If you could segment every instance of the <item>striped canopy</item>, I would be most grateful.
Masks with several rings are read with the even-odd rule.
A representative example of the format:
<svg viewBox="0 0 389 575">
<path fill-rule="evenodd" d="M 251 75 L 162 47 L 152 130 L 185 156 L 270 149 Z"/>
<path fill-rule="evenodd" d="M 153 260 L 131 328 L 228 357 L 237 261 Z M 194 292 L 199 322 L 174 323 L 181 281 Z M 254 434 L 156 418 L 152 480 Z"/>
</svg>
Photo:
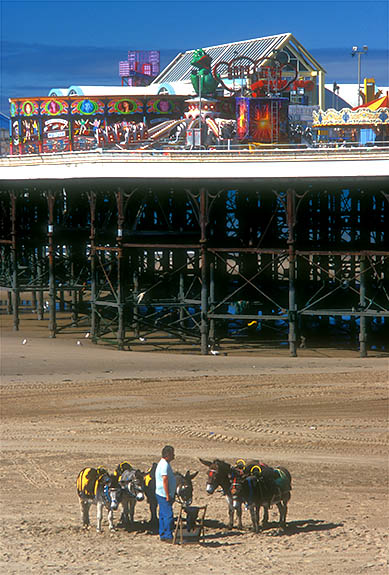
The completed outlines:
<svg viewBox="0 0 389 575">
<path fill-rule="evenodd" d="M 389 92 L 386 92 L 386 95 L 382 96 L 379 98 L 367 103 L 353 108 L 353 110 L 357 110 L 363 108 L 367 108 L 373 111 L 380 110 L 378 109 L 385 108 L 389 108 Z"/>
</svg>

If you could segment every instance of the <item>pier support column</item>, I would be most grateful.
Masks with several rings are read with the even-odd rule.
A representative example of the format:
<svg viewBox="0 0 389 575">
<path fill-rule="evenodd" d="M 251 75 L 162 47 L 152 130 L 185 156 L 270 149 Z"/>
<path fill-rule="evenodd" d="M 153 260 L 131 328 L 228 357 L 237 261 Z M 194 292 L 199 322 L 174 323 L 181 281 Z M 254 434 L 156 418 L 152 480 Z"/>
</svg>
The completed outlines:
<svg viewBox="0 0 389 575">
<path fill-rule="evenodd" d="M 200 254 L 201 262 L 201 323 L 200 327 L 201 339 L 201 355 L 208 355 L 208 288 L 207 283 L 208 279 L 207 268 L 206 229 L 207 221 L 207 190 L 201 187 L 200 194 L 200 226 L 201 236 L 200 240 L 201 248 Z"/>
<path fill-rule="evenodd" d="M 90 303 L 91 309 L 91 338 L 93 343 L 97 344 L 98 332 L 98 325 L 96 305 L 96 268 L 95 231 L 96 201 L 96 195 L 93 191 L 88 193 L 88 197 L 90 209 L 90 236 L 89 236 L 91 248 L 90 254 L 91 286 L 91 299 Z"/>
<path fill-rule="evenodd" d="M 294 238 L 295 214 L 295 190 L 287 189 L 287 207 L 288 229 L 289 261 L 289 332 L 288 336 L 290 356 L 297 357 L 296 344 L 296 312 L 295 289 L 295 276 L 296 268 Z"/>
<path fill-rule="evenodd" d="M 140 334 L 139 325 L 139 313 L 138 309 L 139 289 L 139 281 L 138 272 L 136 269 L 133 273 L 133 319 L 134 333 L 134 337 L 139 338 Z"/>
<path fill-rule="evenodd" d="M 53 236 L 54 232 L 54 214 L 55 194 L 50 190 L 47 195 L 49 216 L 48 221 L 48 250 L 49 272 L 49 322 L 50 338 L 56 338 L 56 297 L 55 274 L 55 264 L 54 257 L 55 255 L 54 240 Z"/>
<path fill-rule="evenodd" d="M 11 295 L 13 318 L 13 327 L 14 331 L 19 331 L 19 290 L 18 279 L 17 256 L 16 222 L 16 195 L 13 190 L 10 195 L 11 201 L 11 257 L 12 279 L 12 290 Z"/>
<path fill-rule="evenodd" d="M 122 240 L 123 236 L 123 225 L 124 221 L 123 212 L 123 196 L 122 191 L 120 188 L 116 193 L 117 206 L 118 212 L 117 245 L 118 249 L 117 254 L 117 294 L 118 316 L 117 339 L 119 351 L 124 349 L 125 332 L 124 309 L 124 288 L 123 283 L 124 279 L 123 268 L 124 268 Z"/>
<path fill-rule="evenodd" d="M 361 312 L 365 311 L 366 303 L 366 260 L 363 254 L 360 259 L 360 297 L 359 301 Z M 359 334 L 360 350 L 360 357 L 367 357 L 366 324 L 366 316 L 360 315 L 360 330 Z"/>
<path fill-rule="evenodd" d="M 36 267 L 38 287 L 37 300 L 37 304 L 36 311 L 38 320 L 43 320 L 44 314 L 44 305 L 43 280 L 42 271 L 43 253 L 43 249 L 40 245 L 37 249 L 37 263 Z"/>
<path fill-rule="evenodd" d="M 209 265 L 210 271 L 210 298 L 209 296 L 210 304 L 210 312 L 212 313 L 214 308 L 215 302 L 215 265 L 213 260 Z M 215 320 L 210 318 L 209 327 L 209 338 L 211 345 L 215 345 Z M 213 258 L 214 261 L 214 255 Z"/>
</svg>

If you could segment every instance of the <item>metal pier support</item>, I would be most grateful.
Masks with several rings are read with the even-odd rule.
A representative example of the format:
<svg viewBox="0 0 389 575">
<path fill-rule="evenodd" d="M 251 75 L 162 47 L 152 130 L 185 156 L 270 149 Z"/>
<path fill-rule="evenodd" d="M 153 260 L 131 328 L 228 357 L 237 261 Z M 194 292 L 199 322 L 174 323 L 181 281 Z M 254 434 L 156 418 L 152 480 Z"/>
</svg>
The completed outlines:
<svg viewBox="0 0 389 575">
<path fill-rule="evenodd" d="M 360 296 L 359 300 L 360 306 L 362 313 L 365 309 L 366 303 L 366 262 L 365 257 L 363 254 L 360 259 Z M 360 350 L 360 357 L 367 357 L 366 327 L 366 316 L 362 315 L 360 317 L 360 330 L 359 334 Z"/>
<path fill-rule="evenodd" d="M 16 224 L 16 194 L 12 191 L 10 195 L 11 199 L 11 256 L 12 278 L 12 301 L 13 323 L 13 329 L 18 332 L 19 328 L 19 294 L 18 277 L 17 254 Z"/>
<path fill-rule="evenodd" d="M 289 332 L 288 336 L 290 356 L 297 357 L 296 344 L 296 308 L 295 285 L 296 259 L 294 244 L 295 206 L 295 190 L 287 189 L 287 206 L 288 228 L 289 261 Z"/>
<path fill-rule="evenodd" d="M 54 233 L 54 214 L 55 194 L 51 191 L 49 191 L 47 196 L 49 217 L 48 222 L 48 249 L 49 271 L 49 302 L 50 306 L 49 311 L 49 322 L 50 338 L 56 338 L 56 297 L 55 274 L 55 253 L 53 233 Z"/>
<path fill-rule="evenodd" d="M 208 279 L 207 268 L 206 229 L 207 209 L 207 190 L 203 188 L 200 191 L 200 227 L 201 235 L 200 239 L 201 249 L 201 315 L 201 324 L 200 328 L 201 338 L 201 355 L 208 355 L 208 290 L 207 283 Z"/>
</svg>

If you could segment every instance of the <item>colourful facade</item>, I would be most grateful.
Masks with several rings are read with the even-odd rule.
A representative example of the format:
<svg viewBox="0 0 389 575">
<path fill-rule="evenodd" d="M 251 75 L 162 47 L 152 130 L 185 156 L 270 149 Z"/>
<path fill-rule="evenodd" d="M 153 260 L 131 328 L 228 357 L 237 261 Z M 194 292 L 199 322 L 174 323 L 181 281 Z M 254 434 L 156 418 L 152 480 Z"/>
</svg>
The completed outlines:
<svg viewBox="0 0 389 575">
<path fill-rule="evenodd" d="M 10 153 L 14 155 L 34 153 L 52 153 L 106 148 L 125 149 L 131 147 L 131 143 L 147 138 L 147 129 L 161 121 L 181 118 L 186 108 L 185 98 L 180 96 L 135 97 L 123 96 L 121 97 L 100 97 L 34 98 L 10 99 L 11 132 Z"/>
<path fill-rule="evenodd" d="M 283 143 L 288 141 L 288 108 L 289 102 L 287 98 L 241 98 L 237 97 L 236 102 L 237 136 L 239 141 L 245 141 L 265 143 Z"/>
</svg>

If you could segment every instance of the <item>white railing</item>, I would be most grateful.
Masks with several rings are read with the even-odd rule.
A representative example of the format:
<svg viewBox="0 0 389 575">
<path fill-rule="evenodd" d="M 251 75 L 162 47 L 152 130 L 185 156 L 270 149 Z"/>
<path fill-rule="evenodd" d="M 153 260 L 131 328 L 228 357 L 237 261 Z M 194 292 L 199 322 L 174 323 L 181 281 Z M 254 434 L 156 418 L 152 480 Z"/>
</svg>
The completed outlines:
<svg viewBox="0 0 389 575">
<path fill-rule="evenodd" d="M 133 162 L 231 162 L 282 161 L 343 160 L 374 159 L 389 159 L 389 146 L 355 147 L 336 147 L 332 146 L 305 148 L 279 145 L 271 148 L 264 147 L 252 149 L 245 147 L 235 147 L 231 149 L 187 150 L 170 148 L 166 149 L 102 150 L 68 152 L 48 154 L 40 154 L 5 156 L 0 158 L 0 167 L 8 167 L 49 164 L 65 164 Z"/>
</svg>

